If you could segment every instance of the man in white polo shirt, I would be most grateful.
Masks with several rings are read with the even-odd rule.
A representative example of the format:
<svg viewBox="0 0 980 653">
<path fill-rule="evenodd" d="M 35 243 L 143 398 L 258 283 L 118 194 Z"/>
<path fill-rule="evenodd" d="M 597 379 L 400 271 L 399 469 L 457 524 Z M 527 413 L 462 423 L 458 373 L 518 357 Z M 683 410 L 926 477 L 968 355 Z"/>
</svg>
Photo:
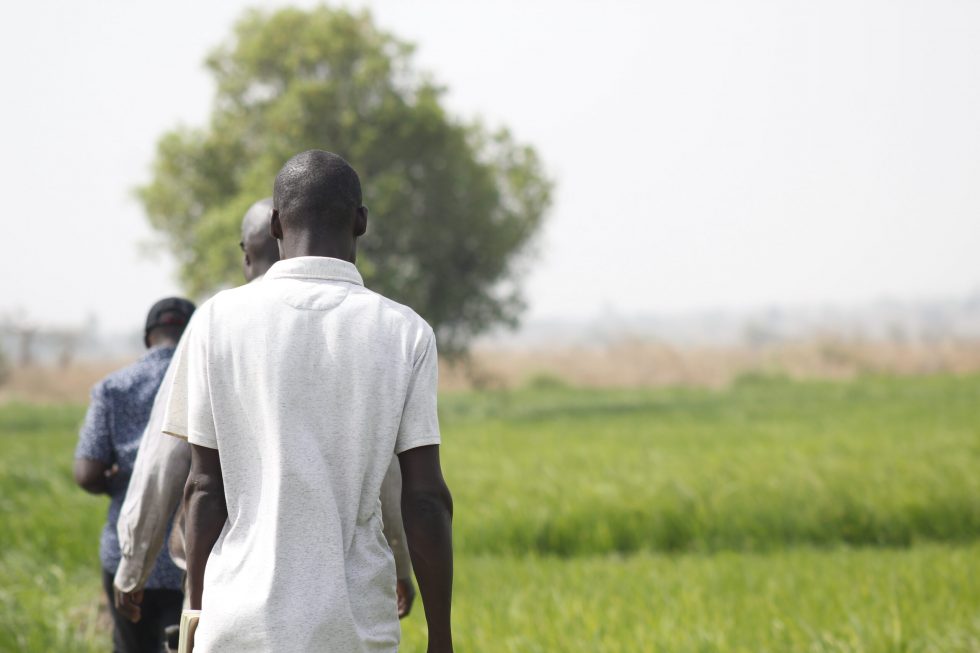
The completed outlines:
<svg viewBox="0 0 980 653">
<path fill-rule="evenodd" d="M 190 466 L 190 447 L 187 443 L 162 433 L 161 428 L 174 372 L 169 367 L 154 401 L 149 422 L 145 429 L 119 516 L 117 531 L 121 556 L 114 580 L 116 611 L 134 622 L 140 621 L 143 590 L 156 559 L 164 545 L 171 521 L 175 524 L 169 540 L 169 553 L 177 567 L 184 571 L 184 511 L 178 511 Z M 411 579 L 412 570 L 401 517 L 401 473 L 394 455 L 381 489 L 381 504 L 384 534 L 395 558 L 399 618 L 407 615 L 413 603 L 414 589 Z M 247 282 L 258 282 L 280 257 L 277 241 L 271 236 L 270 221 L 274 201 L 269 197 L 255 202 L 244 215 L 241 226 L 242 271 Z"/>
<path fill-rule="evenodd" d="M 452 580 L 451 498 L 441 474 L 436 404 L 437 354 L 433 330 L 410 309 L 366 289 L 354 264 L 357 238 L 365 233 L 367 217 L 356 172 L 339 156 L 315 149 L 293 157 L 277 175 L 271 228 L 284 258 L 269 270 L 264 282 L 222 292 L 200 307 L 175 361 L 174 380 L 163 429 L 192 443 L 191 469 L 185 493 L 188 588 L 192 608 L 202 608 L 196 652 L 396 651 L 399 639 L 393 559 L 382 535 L 379 492 L 393 452 L 398 454 L 403 478 L 402 503 L 405 530 L 426 615 L 430 653 L 452 651 L 450 612 Z"/>
</svg>

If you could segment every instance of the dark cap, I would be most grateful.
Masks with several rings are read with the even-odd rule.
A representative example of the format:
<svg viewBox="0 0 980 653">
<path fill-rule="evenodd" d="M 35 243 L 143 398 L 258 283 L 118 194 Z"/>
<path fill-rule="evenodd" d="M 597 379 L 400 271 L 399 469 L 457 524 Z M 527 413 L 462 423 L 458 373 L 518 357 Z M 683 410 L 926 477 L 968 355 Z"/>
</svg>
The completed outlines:
<svg viewBox="0 0 980 653">
<path fill-rule="evenodd" d="M 164 326 L 185 327 L 190 319 L 195 309 L 195 305 L 187 299 L 175 297 L 170 297 L 157 301 L 150 310 L 146 318 L 145 334 L 149 333 L 153 328 Z"/>
</svg>

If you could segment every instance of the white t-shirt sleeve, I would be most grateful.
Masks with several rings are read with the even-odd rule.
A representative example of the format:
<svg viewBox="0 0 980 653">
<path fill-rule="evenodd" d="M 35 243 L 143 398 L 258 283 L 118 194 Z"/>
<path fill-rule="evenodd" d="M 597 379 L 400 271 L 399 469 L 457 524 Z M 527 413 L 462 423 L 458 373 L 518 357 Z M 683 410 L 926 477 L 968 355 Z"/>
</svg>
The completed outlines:
<svg viewBox="0 0 980 653">
<path fill-rule="evenodd" d="M 437 410 L 438 358 L 435 336 L 430 330 L 422 351 L 414 365 L 402 414 L 395 445 L 395 453 L 399 454 L 407 450 L 419 447 L 441 443 Z"/>
<path fill-rule="evenodd" d="M 187 440 L 191 443 L 215 449 L 218 449 L 209 383 L 207 345 L 209 334 L 209 321 L 206 314 L 207 306 L 202 306 L 195 314 L 187 328 L 174 357 L 174 370 L 173 381 L 163 420 L 162 432 Z"/>
</svg>

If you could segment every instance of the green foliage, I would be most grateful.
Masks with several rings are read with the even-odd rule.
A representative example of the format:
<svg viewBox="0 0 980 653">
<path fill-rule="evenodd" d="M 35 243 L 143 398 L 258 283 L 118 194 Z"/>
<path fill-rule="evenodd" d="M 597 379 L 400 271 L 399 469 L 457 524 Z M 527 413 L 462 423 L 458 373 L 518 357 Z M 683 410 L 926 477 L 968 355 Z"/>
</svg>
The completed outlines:
<svg viewBox="0 0 980 653">
<path fill-rule="evenodd" d="M 850 383 L 800 383 L 760 377 L 720 392 L 687 389 L 592 391 L 547 383 L 513 392 L 447 395 L 441 399 L 444 468 L 454 496 L 456 561 L 454 627 L 460 652 L 640 651 L 742 653 L 798 651 L 956 653 L 980 650 L 980 529 L 977 470 L 980 459 L 980 376 L 863 380 Z M 70 460 L 82 411 L 78 408 L 3 406 L 0 417 L 0 650 L 99 651 L 108 648 L 108 622 L 101 616 L 97 546 L 106 500 L 87 496 L 70 483 Z M 424 620 L 420 603 L 403 626 L 404 652 L 424 651 Z"/>
<path fill-rule="evenodd" d="M 916 379 L 867 379 L 853 383 L 803 383 L 758 379 L 718 393 L 706 390 L 601 390 L 544 389 L 445 398 L 441 405 L 444 422 L 452 427 L 443 444 L 446 473 L 460 509 L 455 524 L 456 543 L 465 551 L 484 554 L 545 554 L 571 556 L 645 551 L 660 552 L 764 551 L 802 545 L 820 546 L 859 545 L 906 547 L 921 541 L 965 542 L 980 539 L 980 430 L 980 377 Z"/>
<path fill-rule="evenodd" d="M 555 391 L 568 388 L 568 384 L 561 378 L 549 373 L 537 373 L 530 376 L 523 384 L 525 388 L 529 390 L 548 391 Z"/>
<path fill-rule="evenodd" d="M 523 258 L 549 204 L 551 186 L 533 149 L 516 143 L 505 129 L 491 133 L 476 124 L 465 124 L 449 116 L 441 105 L 443 90 L 413 67 L 410 45 L 376 28 L 369 14 L 322 7 L 310 10 L 285 9 L 271 13 L 249 11 L 236 26 L 233 40 L 208 57 L 207 66 L 217 82 L 217 95 L 209 126 L 197 129 L 180 128 L 164 135 L 158 143 L 152 181 L 137 191 L 152 225 L 162 234 L 179 262 L 183 283 L 192 294 L 202 295 L 218 287 L 241 283 L 236 244 L 241 218 L 252 201 L 271 195 L 274 176 L 288 157 L 310 148 L 328 149 L 342 155 L 360 172 L 371 217 L 368 235 L 360 242 L 359 265 L 369 286 L 416 309 L 437 331 L 443 351 L 459 352 L 473 335 L 497 323 L 513 324 L 524 307 L 518 279 Z"/>
<path fill-rule="evenodd" d="M 804 548 L 762 555 L 739 553 L 675 556 L 645 554 L 564 559 L 528 557 L 465 557 L 457 561 L 453 616 L 459 653 L 647 653 L 974 653 L 980 649 L 980 587 L 973 581 L 980 573 L 980 544 L 963 547 L 926 545 L 910 550 L 854 549 L 816 550 Z M 403 622 L 403 653 L 424 653 L 424 622 L 418 614 Z"/>
<path fill-rule="evenodd" d="M 73 484 L 71 470 L 73 446 L 84 411 L 77 407 L 34 407 L 13 405 L 0 408 L 0 539 L 0 646 L 0 651 L 66 651 L 107 649 L 106 639 L 97 622 L 99 595 L 101 591 L 97 550 L 99 535 L 105 516 L 105 501 L 92 499 Z"/>
</svg>

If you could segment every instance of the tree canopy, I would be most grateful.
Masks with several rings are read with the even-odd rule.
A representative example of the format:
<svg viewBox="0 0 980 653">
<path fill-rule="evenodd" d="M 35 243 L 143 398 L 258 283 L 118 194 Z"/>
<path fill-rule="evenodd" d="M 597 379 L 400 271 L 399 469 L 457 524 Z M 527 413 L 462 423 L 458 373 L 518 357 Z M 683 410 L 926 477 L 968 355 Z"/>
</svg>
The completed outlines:
<svg viewBox="0 0 980 653">
<path fill-rule="evenodd" d="M 517 143 L 506 129 L 492 130 L 451 116 L 442 105 L 444 90 L 412 63 L 413 46 L 376 27 L 369 13 L 321 7 L 310 10 L 248 11 L 235 26 L 233 38 L 210 55 L 205 64 L 216 80 L 217 90 L 209 125 L 199 128 L 178 127 L 159 138 L 150 183 L 136 190 L 153 227 L 160 232 L 179 264 L 180 278 L 189 293 L 198 296 L 241 282 L 237 238 L 241 217 L 254 200 L 271 195 L 274 177 L 283 163 L 295 153 L 316 147 L 341 154 L 359 171 L 370 216 L 368 234 L 360 240 L 358 264 L 368 286 L 415 309 L 434 327 L 444 352 L 461 352 L 473 336 L 497 324 L 515 324 L 524 306 L 520 277 L 530 244 L 550 203 L 551 184 L 533 147 Z"/>
</svg>

